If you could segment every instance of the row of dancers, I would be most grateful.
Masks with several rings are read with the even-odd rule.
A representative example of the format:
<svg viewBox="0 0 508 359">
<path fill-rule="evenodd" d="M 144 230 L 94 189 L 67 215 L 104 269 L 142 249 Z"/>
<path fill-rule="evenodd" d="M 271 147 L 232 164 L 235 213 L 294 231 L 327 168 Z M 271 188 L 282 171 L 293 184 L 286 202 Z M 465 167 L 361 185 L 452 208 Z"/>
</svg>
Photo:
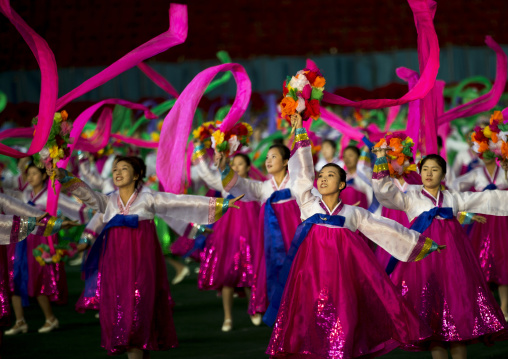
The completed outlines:
<svg viewBox="0 0 508 359">
<path fill-rule="evenodd" d="M 40 229 L 52 222 L 43 212 L 47 198 L 47 175 L 56 175 L 66 193 L 80 200 L 61 195 L 58 204 L 62 215 L 83 224 L 88 223 L 77 247 L 88 252 L 84 263 L 85 288 L 76 308 L 100 310 L 101 344 L 110 354 L 126 353 L 131 358 L 149 357 L 149 351 L 170 349 L 178 345 L 172 318 L 173 304 L 155 221 L 164 221 L 187 242 L 208 232 L 206 243 L 200 255 L 199 289 L 221 291 L 224 310 L 223 332 L 233 330 L 232 306 L 234 290 L 243 287 L 249 299 L 247 311 L 255 325 L 274 325 L 267 352 L 271 357 L 345 358 L 382 355 L 398 347 L 410 351 L 430 350 L 434 358 L 446 358 L 448 348 L 454 358 L 466 358 L 466 344 L 481 341 L 487 343 L 507 339 L 508 273 L 503 235 L 508 223 L 506 202 L 508 182 L 495 161 L 477 162 L 470 171 L 441 188 L 449 167 L 439 155 L 428 155 L 420 161 L 421 184 L 415 186 L 389 176 L 385 150 L 375 151 L 377 159 L 372 167 L 369 153 L 354 146 L 344 149 L 344 170 L 336 159 L 333 141 L 323 142 L 324 164 L 314 162 L 309 139 L 298 115 L 292 118 L 296 131 L 293 149 L 275 143 L 268 152 L 265 163 L 268 180 L 249 179 L 250 158 L 240 153 L 229 159 L 218 153 L 211 159 L 202 144 L 195 144 L 192 169 L 212 190 L 222 192 L 217 198 L 156 192 L 145 185 L 146 165 L 138 157 L 120 156 L 112 160 L 112 177 L 105 179 L 92 172 L 88 160 L 80 156 L 80 177 L 59 168 L 45 172 L 29 162 L 26 171 L 28 185 L 14 181 L 17 190 L 3 189 L 4 213 L 31 218 L 31 231 L 9 223 L 7 246 L 0 246 L 1 268 L 2 322 L 5 327 L 10 315 L 9 300 L 17 321 L 5 334 L 12 335 L 28 331 L 22 307 L 30 297 L 36 297 L 47 321 L 38 331 L 47 332 L 59 327 L 50 302 L 66 302 L 66 283 L 64 263 L 41 266 L 32 255 L 33 249 L 50 238 L 57 244 L 55 230 Z M 495 300 L 488 283 L 499 284 L 501 307 Z M 213 232 L 204 226 L 214 223 Z M 327 155 L 326 142 L 331 148 Z"/>
</svg>

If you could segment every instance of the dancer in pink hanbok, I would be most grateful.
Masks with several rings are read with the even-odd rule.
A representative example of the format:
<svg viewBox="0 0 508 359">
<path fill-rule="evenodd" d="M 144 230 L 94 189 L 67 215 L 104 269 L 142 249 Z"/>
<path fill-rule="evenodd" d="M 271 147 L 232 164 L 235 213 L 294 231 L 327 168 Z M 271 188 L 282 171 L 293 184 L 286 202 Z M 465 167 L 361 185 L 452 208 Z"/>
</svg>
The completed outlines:
<svg viewBox="0 0 508 359">
<path fill-rule="evenodd" d="M 472 228 L 469 235 L 472 240 L 473 249 L 479 261 L 487 282 L 497 284 L 498 288 L 502 311 L 506 320 L 508 320 L 508 242 L 506 238 L 508 231 L 508 217 L 487 215 L 486 224 L 478 223 L 473 224 Z M 479 192 L 497 189 L 500 190 L 508 190 L 508 181 L 503 170 L 497 164 L 495 159 L 486 160 L 482 159 L 485 165 L 477 167 L 462 176 L 456 178 L 452 185 L 453 189 L 459 191 L 466 191 L 473 190 Z"/>
<path fill-rule="evenodd" d="M 255 278 L 251 293 L 249 313 L 252 317 L 253 323 L 257 325 L 261 324 L 261 314 L 265 312 L 268 306 L 269 300 L 277 282 L 279 273 L 297 227 L 300 222 L 298 206 L 294 197 L 291 192 L 290 177 L 287 169 L 287 165 L 290 155 L 290 151 L 285 145 L 277 144 L 270 147 L 265 163 L 267 171 L 272 177 L 264 182 L 243 178 L 226 165 L 226 158 L 221 154 L 216 154 L 216 162 L 222 173 L 222 182 L 224 190 L 234 196 L 245 193 L 244 201 L 257 201 L 261 206 L 259 221 L 260 236 L 254 249 L 255 256 L 253 260 Z"/>
<path fill-rule="evenodd" d="M 202 290 L 216 290 L 221 292 L 224 311 L 224 320 L 221 331 L 230 331 L 233 326 L 232 309 L 234 292 L 235 288 L 244 288 L 247 296 L 250 301 L 251 293 L 251 288 L 254 284 L 254 272 L 253 259 L 256 258 L 255 252 L 260 235 L 259 220 L 260 206 L 258 202 L 242 200 L 237 203 L 242 211 L 235 211 L 226 214 L 221 221 L 214 226 L 214 231 L 207 239 L 202 262 L 198 278 L 198 288 Z M 194 151 L 193 160 L 200 176 L 211 189 L 222 190 L 221 176 L 219 172 L 213 172 L 203 159 L 205 148 L 201 145 L 197 145 Z M 250 167 L 250 158 L 243 154 L 237 154 L 232 158 L 231 169 L 242 178 L 248 178 Z M 255 317 L 250 319 L 256 321 Z"/>
<path fill-rule="evenodd" d="M 86 285 L 87 294 L 95 295 L 98 274 L 100 264 L 100 320 L 102 332 L 101 345 L 111 354 L 127 353 L 128 357 L 137 359 L 147 355 L 151 350 L 165 350 L 178 346 L 172 315 L 172 303 L 170 295 L 165 263 L 157 236 L 153 219 L 156 214 L 199 223 L 214 223 L 231 207 L 238 208 L 233 203 L 238 199 L 228 200 L 195 196 L 178 195 L 157 192 L 151 193 L 140 191 L 143 177 L 146 170 L 143 163 L 134 157 L 117 157 L 113 167 L 113 182 L 119 191 L 108 196 L 94 191 L 77 178 L 60 169 L 50 170 L 50 174 L 54 171 L 65 189 L 102 214 L 105 227 L 95 242 L 85 263 Z"/>
<path fill-rule="evenodd" d="M 299 226 L 285 261 L 280 283 L 275 295 L 271 298 L 270 307 L 264 319 L 274 327 L 267 353 L 274 358 L 341 358 L 372 357 L 384 354 L 405 343 L 411 343 L 430 336 L 430 329 L 423 325 L 416 314 L 404 300 L 375 258 L 369 247 L 356 232 L 357 230 L 400 259 L 406 261 L 416 261 L 443 247 L 416 232 L 406 228 L 393 221 L 374 215 L 361 208 L 343 204 L 339 194 L 346 186 L 346 172 L 336 164 L 328 164 L 319 172 L 318 189 L 322 198 L 312 195 L 314 174 L 310 144 L 299 114 L 291 118 L 296 124 L 296 133 L 299 138 L 289 162 L 289 167 L 294 179 L 293 190 L 299 205 L 304 222 Z"/>
<path fill-rule="evenodd" d="M 391 181 L 384 150 L 379 149 L 376 153 L 378 157 L 374 168 L 373 181 L 374 192 L 380 203 L 386 207 L 405 211 L 414 229 L 448 247 L 441 256 L 432 256 L 427 260 L 417 263 L 399 263 L 390 277 L 403 295 L 419 314 L 421 318 L 433 331 L 432 337 L 425 341 L 405 346 L 406 350 L 430 350 L 434 359 L 447 358 L 448 345 L 454 359 L 467 357 L 466 343 L 482 340 L 489 342 L 507 338 L 506 324 L 502 312 L 490 291 L 468 238 L 456 217 L 462 212 L 461 218 L 467 216 L 466 212 L 481 213 L 502 216 L 508 215 L 506 204 L 508 197 L 508 191 L 490 191 L 479 193 L 460 193 L 441 189 L 441 183 L 446 173 L 446 161 L 437 155 L 429 155 L 420 162 L 420 169 L 423 185 L 422 190 L 411 190 L 406 193 L 401 192 Z"/>
</svg>

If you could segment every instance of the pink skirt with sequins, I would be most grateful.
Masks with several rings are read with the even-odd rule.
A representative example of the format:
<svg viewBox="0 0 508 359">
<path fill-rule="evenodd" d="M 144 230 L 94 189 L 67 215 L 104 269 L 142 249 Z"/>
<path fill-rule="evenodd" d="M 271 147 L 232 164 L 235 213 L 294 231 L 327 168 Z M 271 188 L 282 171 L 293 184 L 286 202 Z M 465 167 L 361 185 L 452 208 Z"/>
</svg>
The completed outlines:
<svg viewBox="0 0 508 359">
<path fill-rule="evenodd" d="M 239 210 L 230 210 L 214 225 L 213 232 L 207 239 L 198 277 L 198 288 L 202 290 L 219 290 L 223 287 L 252 287 L 254 278 L 253 265 L 254 249 L 260 233 L 259 222 L 260 205 L 256 202 L 248 202 L 238 201 Z"/>
<path fill-rule="evenodd" d="M 33 254 L 33 250 L 41 244 L 48 244 L 48 237 L 38 236 L 31 234 L 25 239 L 27 246 L 28 276 L 28 295 L 31 297 L 42 295 L 48 296 L 49 300 L 59 304 L 63 304 L 67 303 L 68 292 L 65 268 L 65 263 L 61 262 L 54 264 L 48 264 L 41 266 L 36 260 Z M 13 265 L 16 260 L 15 255 L 16 249 L 15 245 L 9 245 L 7 250 L 12 262 L 9 265 L 9 280 L 11 290 L 14 294 Z M 59 242 L 56 235 L 51 236 L 55 245 Z"/>
<path fill-rule="evenodd" d="M 263 313 L 268 309 L 269 298 L 267 298 L 267 276 L 265 255 L 264 248 L 264 219 L 265 205 L 263 204 L 260 214 L 259 221 L 259 238 L 255 247 L 254 270 L 255 275 L 254 284 L 252 287 L 250 303 L 248 312 L 251 316 L 257 313 Z M 286 252 L 288 251 L 297 228 L 301 222 L 300 215 L 300 210 L 295 200 L 291 200 L 285 202 L 273 204 L 273 208 L 279 222 Z"/>
<path fill-rule="evenodd" d="M 478 261 L 466 233 L 456 219 L 446 220 L 435 219 L 430 226 L 423 234 L 440 244 L 448 246 L 440 253 L 434 253 L 420 261 L 407 263 L 399 262 L 391 276 L 392 280 L 408 302 L 412 305 L 425 323 L 433 329 L 433 336 L 427 341 L 406 347 L 405 350 L 427 350 L 431 340 L 445 342 L 471 342 L 481 340 L 488 342 L 507 339 L 507 328 L 502 311 L 493 296 L 485 280 Z"/>
<path fill-rule="evenodd" d="M 314 225 L 300 246 L 292 265 L 285 288 L 267 352 L 274 358 L 349 358 L 378 356 L 389 352 L 404 343 L 410 343 L 428 337 L 431 333 L 430 329 L 422 324 L 418 316 L 405 301 L 377 261 L 369 246 L 356 234 L 347 229 Z"/>
<path fill-rule="evenodd" d="M 0 245 L 0 327 L 10 326 L 10 301 L 8 265 L 7 246 Z"/>
<path fill-rule="evenodd" d="M 108 354 L 118 354 L 123 353 L 130 348 L 136 348 L 144 350 L 166 350 L 178 346 L 172 313 L 173 302 L 171 298 L 165 263 L 153 220 L 145 220 L 139 222 L 138 228 L 118 227 L 112 228 L 109 233 L 109 238 L 101 260 L 100 305 L 101 343 L 104 348 L 108 350 Z"/>
<path fill-rule="evenodd" d="M 474 251 L 479 261 L 487 282 L 494 283 L 500 285 L 508 285 L 508 242 L 507 238 L 508 230 L 508 217 L 485 215 L 487 222 L 486 224 L 474 223 L 470 235 Z"/>
</svg>

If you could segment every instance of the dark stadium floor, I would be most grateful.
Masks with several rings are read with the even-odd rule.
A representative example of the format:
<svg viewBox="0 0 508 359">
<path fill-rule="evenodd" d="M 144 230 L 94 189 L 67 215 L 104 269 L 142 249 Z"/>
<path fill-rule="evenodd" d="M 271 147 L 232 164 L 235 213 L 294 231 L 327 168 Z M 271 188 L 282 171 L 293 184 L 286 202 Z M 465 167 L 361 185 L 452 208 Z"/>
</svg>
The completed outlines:
<svg viewBox="0 0 508 359">
<path fill-rule="evenodd" d="M 224 334 L 220 330 L 223 318 L 221 301 L 214 292 L 199 292 L 196 287 L 196 274 L 192 274 L 180 284 L 171 288 L 175 303 L 174 318 L 180 347 L 172 350 L 163 352 L 152 352 L 151 358 L 193 359 L 204 358 L 218 358 L 243 359 L 268 358 L 264 353 L 272 330 L 266 326 L 254 327 L 245 311 L 247 302 L 244 298 L 235 299 L 234 310 L 234 331 Z M 2 359 L 32 358 L 55 359 L 66 358 L 107 358 L 106 351 L 100 347 L 100 328 L 98 319 L 94 317 L 95 313 L 80 314 L 74 311 L 74 305 L 81 293 L 83 284 L 79 276 L 78 267 L 68 267 L 69 293 L 69 305 L 53 308 L 60 322 L 60 330 L 47 334 L 38 334 L 36 329 L 43 324 L 43 315 L 35 302 L 27 309 L 25 315 L 30 327 L 29 333 L 12 337 L 4 337 L 2 352 Z M 508 340 L 489 348 L 481 344 L 476 344 L 468 347 L 468 358 L 508 358 Z M 431 358 L 430 352 L 412 353 L 396 350 L 382 358 Z M 170 277 L 175 274 L 169 269 Z"/>
</svg>

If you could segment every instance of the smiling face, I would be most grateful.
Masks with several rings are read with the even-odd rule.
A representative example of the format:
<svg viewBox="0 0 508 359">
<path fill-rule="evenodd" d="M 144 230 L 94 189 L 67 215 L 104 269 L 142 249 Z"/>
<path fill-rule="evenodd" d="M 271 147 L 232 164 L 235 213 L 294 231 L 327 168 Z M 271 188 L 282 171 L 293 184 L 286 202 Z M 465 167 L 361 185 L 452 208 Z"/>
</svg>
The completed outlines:
<svg viewBox="0 0 508 359">
<path fill-rule="evenodd" d="M 337 194 L 345 187 L 345 183 L 341 180 L 340 176 L 339 171 L 336 167 L 332 166 L 328 166 L 322 168 L 318 175 L 317 184 L 318 189 L 319 193 L 323 196 Z"/>
<path fill-rule="evenodd" d="M 114 164 L 112 174 L 113 172 L 113 181 L 115 186 L 119 188 L 126 186 L 132 185 L 139 177 L 139 175 L 134 175 L 134 170 L 132 166 L 128 163 L 124 161 L 119 161 Z"/>
<path fill-rule="evenodd" d="M 242 156 L 235 156 L 231 164 L 231 168 L 241 177 L 246 178 L 250 169 L 250 167 Z"/>
<path fill-rule="evenodd" d="M 345 166 L 348 170 L 349 171 L 354 170 L 356 169 L 359 158 L 358 154 L 353 150 L 351 149 L 346 149 L 343 154 L 343 159 Z"/>
<path fill-rule="evenodd" d="M 424 187 L 430 189 L 434 189 L 440 185 L 445 175 L 440 165 L 434 159 L 430 159 L 425 161 L 421 168 L 421 176 Z"/>
<path fill-rule="evenodd" d="M 273 175 L 274 174 L 282 172 L 280 171 L 285 171 L 288 161 L 289 160 L 284 160 L 280 151 L 276 148 L 273 148 L 268 151 L 265 163 L 266 168 L 268 173 Z"/>
<path fill-rule="evenodd" d="M 27 173 L 27 181 L 32 188 L 34 188 L 38 187 L 43 184 L 43 183 L 47 177 L 47 176 L 44 172 L 44 174 L 37 168 L 33 166 L 32 166 L 28 168 Z"/>
</svg>

